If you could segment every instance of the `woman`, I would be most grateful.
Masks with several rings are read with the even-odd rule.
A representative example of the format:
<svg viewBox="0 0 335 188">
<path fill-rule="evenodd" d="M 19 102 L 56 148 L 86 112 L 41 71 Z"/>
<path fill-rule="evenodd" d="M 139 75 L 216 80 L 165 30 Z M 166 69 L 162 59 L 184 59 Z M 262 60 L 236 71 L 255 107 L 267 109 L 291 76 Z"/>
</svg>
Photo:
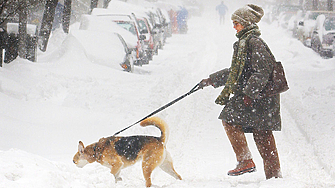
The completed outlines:
<svg viewBox="0 0 335 188">
<path fill-rule="evenodd" d="M 238 41 L 234 43 L 234 50 L 231 67 L 217 72 L 202 80 L 201 87 L 211 85 L 216 88 L 220 86 L 225 86 L 221 93 L 217 98 L 215 103 L 225 106 L 222 111 L 219 117 L 222 121 L 224 128 L 234 150 L 238 164 L 236 168 L 227 173 L 231 176 L 236 176 L 256 171 L 256 167 L 246 141 L 245 133 L 252 133 L 256 145 L 263 160 L 266 179 L 274 178 L 280 178 L 281 176 L 279 159 L 274 137 L 272 131 L 281 131 L 280 102 L 280 98 L 279 94 L 271 97 L 263 97 L 262 92 L 270 77 L 275 59 L 265 42 L 259 37 L 261 33 L 256 23 L 260 21 L 264 13 L 263 9 L 256 5 L 249 4 L 244 7 L 237 10 L 233 13 L 231 19 L 233 20 L 234 28 L 237 32 Z"/>
</svg>

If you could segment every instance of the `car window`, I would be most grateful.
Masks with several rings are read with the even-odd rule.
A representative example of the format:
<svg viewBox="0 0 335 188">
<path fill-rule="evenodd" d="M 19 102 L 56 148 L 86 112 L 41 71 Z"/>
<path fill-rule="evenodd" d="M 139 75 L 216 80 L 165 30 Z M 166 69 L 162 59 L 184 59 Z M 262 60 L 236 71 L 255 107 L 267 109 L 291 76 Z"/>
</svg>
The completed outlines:
<svg viewBox="0 0 335 188">
<path fill-rule="evenodd" d="M 326 19 L 324 24 L 325 28 L 326 31 L 335 30 L 335 19 L 333 18 L 331 19 Z"/>
<path fill-rule="evenodd" d="M 137 34 L 136 31 L 134 24 L 127 22 L 117 22 L 118 25 L 129 31 L 133 34 L 136 35 Z"/>
<path fill-rule="evenodd" d="M 145 30 L 146 29 L 147 31 L 147 27 L 144 21 L 142 20 L 138 20 L 138 25 L 139 23 L 140 30 Z"/>
</svg>

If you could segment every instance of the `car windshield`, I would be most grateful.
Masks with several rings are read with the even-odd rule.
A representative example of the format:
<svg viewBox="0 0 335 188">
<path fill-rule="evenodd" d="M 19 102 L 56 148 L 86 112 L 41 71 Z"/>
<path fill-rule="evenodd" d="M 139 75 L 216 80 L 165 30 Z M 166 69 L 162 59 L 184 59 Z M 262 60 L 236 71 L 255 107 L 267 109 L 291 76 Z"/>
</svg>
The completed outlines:
<svg viewBox="0 0 335 188">
<path fill-rule="evenodd" d="M 324 24 L 325 28 L 326 31 L 335 30 L 335 18 L 328 18 L 330 19 L 326 19 Z"/>
<path fill-rule="evenodd" d="M 119 21 L 121 22 L 117 22 L 118 25 L 129 31 L 133 34 L 135 35 L 137 34 L 135 28 L 134 24 L 133 24 L 129 22 Z"/>
<path fill-rule="evenodd" d="M 140 31 L 144 30 L 148 30 L 147 25 L 146 25 L 144 20 L 138 20 L 138 24 L 140 28 Z"/>
</svg>

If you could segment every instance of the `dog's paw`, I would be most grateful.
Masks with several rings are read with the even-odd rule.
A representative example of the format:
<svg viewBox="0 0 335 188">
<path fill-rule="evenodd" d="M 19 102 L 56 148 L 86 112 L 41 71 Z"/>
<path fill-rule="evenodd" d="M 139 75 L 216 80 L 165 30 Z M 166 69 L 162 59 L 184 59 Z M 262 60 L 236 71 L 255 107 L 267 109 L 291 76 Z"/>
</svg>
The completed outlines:
<svg viewBox="0 0 335 188">
<path fill-rule="evenodd" d="M 122 181 L 122 178 L 121 177 L 117 177 L 116 179 L 115 177 L 115 182 Z"/>
</svg>

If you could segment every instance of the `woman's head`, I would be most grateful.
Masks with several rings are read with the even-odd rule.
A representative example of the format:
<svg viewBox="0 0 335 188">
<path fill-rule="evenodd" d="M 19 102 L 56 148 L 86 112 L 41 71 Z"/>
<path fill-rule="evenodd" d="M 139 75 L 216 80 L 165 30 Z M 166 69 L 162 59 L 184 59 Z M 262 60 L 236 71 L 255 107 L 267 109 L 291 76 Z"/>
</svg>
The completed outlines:
<svg viewBox="0 0 335 188">
<path fill-rule="evenodd" d="M 241 31 L 243 28 L 244 30 L 244 26 L 238 22 L 237 21 L 233 21 L 233 25 L 234 29 L 238 32 L 237 33 Z"/>
<path fill-rule="evenodd" d="M 231 19 L 234 21 L 232 22 L 236 22 L 240 24 L 244 27 L 246 27 L 252 24 L 255 24 L 259 22 L 264 14 L 264 12 L 262 8 L 256 5 L 252 4 L 247 4 L 247 5 L 243 7 L 238 9 L 232 14 Z M 236 30 L 235 26 L 234 24 L 234 27 Z"/>
</svg>

